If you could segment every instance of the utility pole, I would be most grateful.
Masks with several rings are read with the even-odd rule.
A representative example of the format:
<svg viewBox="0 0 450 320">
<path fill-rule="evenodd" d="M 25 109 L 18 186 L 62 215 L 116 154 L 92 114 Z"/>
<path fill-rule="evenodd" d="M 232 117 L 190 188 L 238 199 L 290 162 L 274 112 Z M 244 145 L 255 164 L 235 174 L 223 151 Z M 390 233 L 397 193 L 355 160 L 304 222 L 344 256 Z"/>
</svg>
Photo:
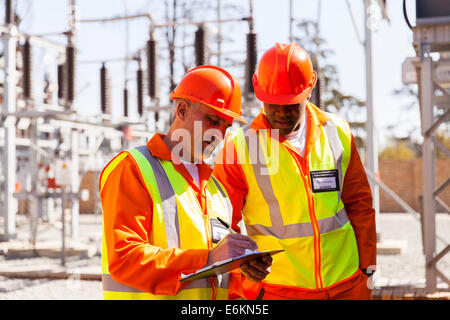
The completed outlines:
<svg viewBox="0 0 450 320">
<path fill-rule="evenodd" d="M 6 116 L 2 125 L 4 129 L 3 166 L 4 184 L 4 195 L 3 212 L 5 220 L 4 240 L 7 241 L 16 237 L 15 217 L 16 219 L 17 201 L 13 195 L 15 191 L 16 163 L 16 129 L 15 124 L 16 120 L 16 116 Z M 14 23 L 14 13 L 12 9 L 12 0 L 5 0 L 6 6 L 5 24 L 9 32 L 5 34 L 4 41 L 5 73 L 3 100 L 3 112 L 12 114 L 16 112 L 16 86 L 17 82 L 16 63 L 16 49 L 18 38 L 17 28 Z"/>
<path fill-rule="evenodd" d="M 436 244 L 437 234 L 436 225 L 437 203 L 441 205 L 448 214 L 450 209 L 439 197 L 439 193 L 449 188 L 450 182 L 450 176 L 438 185 L 437 181 L 448 176 L 443 172 L 437 172 L 436 161 L 436 153 L 438 149 L 450 158 L 450 149 L 440 143 L 436 136 L 437 130 L 440 126 L 450 120 L 450 95 L 449 86 L 450 80 L 447 66 L 448 60 L 445 53 L 450 50 L 450 40 L 448 36 L 450 29 L 450 7 L 444 2 L 437 0 L 416 0 L 416 25 L 411 28 L 413 32 L 413 45 L 419 60 L 417 76 L 417 81 L 419 88 L 421 119 L 421 128 L 423 139 L 422 149 L 423 167 L 423 202 L 421 219 L 422 229 L 423 250 L 425 257 L 425 277 L 426 283 L 425 288 L 428 293 L 436 292 L 439 285 L 438 278 L 450 286 L 450 280 L 446 274 L 439 270 L 438 262 L 450 252 L 450 245 L 444 240 L 445 246 L 440 248 Z M 433 59 L 431 53 L 440 53 L 439 59 Z M 436 93 L 440 91 L 441 95 Z"/>
<path fill-rule="evenodd" d="M 379 174 L 378 161 L 378 154 L 376 136 L 376 129 L 374 123 L 373 94 L 372 67 L 372 21 L 371 17 L 372 11 L 372 0 L 364 0 L 364 21 L 365 35 L 364 46 L 365 54 L 366 76 L 366 112 L 367 116 L 366 125 L 366 132 L 367 136 L 366 141 L 366 166 L 377 178 Z M 376 212 L 376 222 L 378 226 L 380 209 L 379 200 L 379 187 L 375 182 L 370 181 L 372 191 L 373 203 L 373 207 Z"/>
<path fill-rule="evenodd" d="M 433 259 L 436 252 L 436 217 L 435 219 L 436 207 L 433 193 L 436 184 L 435 171 L 435 161 L 433 144 L 432 139 L 432 134 L 428 135 L 426 131 L 432 126 L 434 121 L 433 108 L 433 84 L 432 80 L 433 68 L 433 62 L 430 53 L 430 44 L 421 44 L 420 51 L 421 67 L 420 86 L 421 97 L 422 133 L 424 138 L 422 150 L 423 150 L 423 217 L 423 242 L 425 258 L 425 262 L 427 265 L 425 274 L 426 280 L 426 289 L 432 292 L 436 290 L 437 283 L 436 274 L 436 269 L 427 266 Z"/>
<path fill-rule="evenodd" d="M 79 192 L 80 177 L 79 176 L 79 131 L 72 129 L 71 132 L 71 149 L 70 153 L 71 161 L 71 181 L 70 192 L 75 193 Z M 68 46 L 73 46 L 73 53 L 76 57 L 76 39 L 77 17 L 78 19 L 77 13 L 76 0 L 70 0 L 70 7 L 69 26 L 70 30 L 68 40 Z M 72 240 L 78 240 L 79 234 L 79 198 L 71 198 L 71 228 L 70 232 Z M 73 80 L 76 84 L 76 58 L 73 67 Z M 75 101 L 76 94 L 75 90 L 76 86 L 74 84 L 73 88 L 74 92 L 73 91 L 74 100 L 69 102 L 71 103 L 71 109 Z"/>
</svg>

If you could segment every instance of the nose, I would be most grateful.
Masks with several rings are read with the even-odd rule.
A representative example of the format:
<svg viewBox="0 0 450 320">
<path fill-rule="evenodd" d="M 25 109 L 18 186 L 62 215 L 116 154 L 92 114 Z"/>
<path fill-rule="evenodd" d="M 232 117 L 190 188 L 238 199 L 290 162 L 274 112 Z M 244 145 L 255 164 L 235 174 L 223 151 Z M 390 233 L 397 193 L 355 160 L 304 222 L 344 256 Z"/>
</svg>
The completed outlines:
<svg viewBox="0 0 450 320">
<path fill-rule="evenodd" d="M 214 144 L 215 145 L 219 144 L 224 138 L 226 127 L 219 125 L 220 126 L 215 126 L 210 128 L 204 132 L 203 137 L 203 141 L 207 141 Z"/>
<path fill-rule="evenodd" d="M 278 117 L 283 119 L 290 118 L 293 114 L 291 110 L 286 108 L 281 108 L 275 112 L 275 115 Z"/>
<path fill-rule="evenodd" d="M 282 106 L 278 108 L 278 109 L 281 114 L 287 114 L 289 115 L 293 113 L 294 112 L 294 108 L 290 106 Z"/>
</svg>

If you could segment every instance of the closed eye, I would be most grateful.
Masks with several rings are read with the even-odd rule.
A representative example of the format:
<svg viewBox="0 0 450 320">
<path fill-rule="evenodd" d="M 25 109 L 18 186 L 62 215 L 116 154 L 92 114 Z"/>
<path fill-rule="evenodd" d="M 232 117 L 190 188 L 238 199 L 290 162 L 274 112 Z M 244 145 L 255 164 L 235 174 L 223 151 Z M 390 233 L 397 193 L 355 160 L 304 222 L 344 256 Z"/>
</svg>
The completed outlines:
<svg viewBox="0 0 450 320">
<path fill-rule="evenodd" d="M 215 119 L 217 118 L 208 117 L 208 119 L 211 125 L 216 126 L 217 126 L 221 125 L 222 121 L 223 120 Z"/>
</svg>

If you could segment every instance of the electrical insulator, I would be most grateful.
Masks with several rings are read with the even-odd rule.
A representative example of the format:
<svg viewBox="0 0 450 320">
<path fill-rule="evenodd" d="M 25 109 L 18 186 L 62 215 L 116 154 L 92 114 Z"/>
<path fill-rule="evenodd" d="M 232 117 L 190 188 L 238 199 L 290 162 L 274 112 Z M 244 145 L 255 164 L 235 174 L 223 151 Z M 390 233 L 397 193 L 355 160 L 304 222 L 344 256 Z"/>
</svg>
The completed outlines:
<svg viewBox="0 0 450 320">
<path fill-rule="evenodd" d="M 101 101 L 101 110 L 103 114 L 111 114 L 111 86 L 110 82 L 109 71 L 105 66 L 105 64 L 103 64 L 100 70 L 100 79 Z"/>
<path fill-rule="evenodd" d="M 33 88 L 32 86 L 33 82 L 32 73 L 33 75 L 32 61 L 33 63 L 32 48 L 28 38 L 23 47 L 23 81 L 24 97 L 29 100 L 32 96 L 32 92 Z"/>
<path fill-rule="evenodd" d="M 157 86 L 156 81 L 157 83 L 157 57 L 156 44 L 157 44 L 155 40 L 148 40 L 146 49 L 147 51 L 147 65 L 148 87 L 148 93 L 151 98 L 155 98 L 157 94 L 156 90 Z"/>
<path fill-rule="evenodd" d="M 13 24 L 15 19 L 14 18 L 14 12 L 12 4 L 12 0 L 5 0 L 5 24 Z"/>
<path fill-rule="evenodd" d="M 66 68 L 67 90 L 67 95 L 66 97 L 68 102 L 73 102 L 75 97 L 75 80 L 76 76 L 75 71 L 75 64 L 76 52 L 75 47 L 71 46 L 67 46 L 66 49 Z"/>
<path fill-rule="evenodd" d="M 127 117 L 128 117 L 128 89 L 125 87 L 123 91 L 123 104 L 124 116 Z"/>
<path fill-rule="evenodd" d="M 137 85 L 137 102 L 138 112 L 139 116 L 142 116 L 144 107 L 143 109 L 144 104 L 143 95 L 144 91 L 143 82 L 143 73 L 142 69 L 138 69 L 137 72 L 137 77 L 136 81 Z"/>
<path fill-rule="evenodd" d="M 256 34 L 254 33 L 248 33 L 247 36 L 247 49 L 246 72 L 246 88 L 247 92 L 254 92 L 254 90 L 252 80 L 253 75 L 256 69 L 257 61 L 257 41 Z"/>
<path fill-rule="evenodd" d="M 196 66 L 203 65 L 206 63 L 206 52 L 205 31 L 203 27 L 204 26 L 199 26 L 196 32 L 195 33 L 195 58 Z"/>
<path fill-rule="evenodd" d="M 65 72 L 65 68 L 64 64 L 60 64 L 62 65 L 58 65 L 57 70 L 58 89 L 58 99 L 60 100 L 64 98 L 65 96 L 65 85 L 64 87 L 65 81 L 65 76 L 64 78 Z"/>
</svg>

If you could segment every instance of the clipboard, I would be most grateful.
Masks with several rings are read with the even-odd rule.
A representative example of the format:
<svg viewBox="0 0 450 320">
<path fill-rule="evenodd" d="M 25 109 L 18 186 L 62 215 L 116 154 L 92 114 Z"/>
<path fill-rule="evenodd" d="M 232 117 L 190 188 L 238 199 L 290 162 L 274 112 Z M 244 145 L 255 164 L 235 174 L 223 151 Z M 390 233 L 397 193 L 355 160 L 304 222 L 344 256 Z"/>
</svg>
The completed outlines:
<svg viewBox="0 0 450 320">
<path fill-rule="evenodd" d="M 276 250 L 257 252 L 252 252 L 244 254 L 243 255 L 227 259 L 213 264 L 209 266 L 199 269 L 195 273 L 187 274 L 181 274 L 181 278 L 178 282 L 190 281 L 213 276 L 225 273 L 238 268 L 243 264 L 249 261 L 263 257 L 269 255 L 273 255 L 285 251 L 284 249 L 280 249 Z"/>
</svg>

